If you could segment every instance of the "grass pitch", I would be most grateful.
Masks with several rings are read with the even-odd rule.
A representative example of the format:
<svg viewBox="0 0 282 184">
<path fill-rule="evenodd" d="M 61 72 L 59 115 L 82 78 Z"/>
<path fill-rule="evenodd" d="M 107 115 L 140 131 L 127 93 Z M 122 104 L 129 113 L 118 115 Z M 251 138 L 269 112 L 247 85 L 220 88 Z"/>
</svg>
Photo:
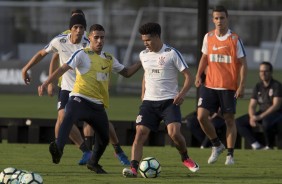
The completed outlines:
<svg viewBox="0 0 282 184">
<path fill-rule="evenodd" d="M 0 118 L 33 118 L 52 119 L 56 119 L 57 115 L 57 96 L 51 97 L 46 96 L 40 97 L 36 95 L 14 95 L 2 94 L 0 97 Z M 139 106 L 141 105 L 141 101 L 139 96 L 111 96 L 110 99 L 110 107 L 107 111 L 110 120 L 117 120 L 134 121 L 139 111 Z M 183 117 L 196 109 L 196 99 L 192 98 L 186 97 L 184 102 L 181 106 L 182 115 Z M 243 115 L 241 114 L 247 113 L 248 104 L 249 100 L 245 99 L 239 99 L 237 103 L 237 112 L 236 116 Z"/>
<path fill-rule="evenodd" d="M 192 184 L 197 183 L 220 184 L 224 183 L 229 184 L 233 184 L 244 183 L 248 184 L 265 183 L 275 184 L 282 183 L 281 151 L 277 150 L 272 150 L 266 151 L 262 150 L 258 151 L 248 150 L 235 150 L 235 165 L 229 166 L 224 166 L 226 151 L 222 154 L 217 162 L 211 165 L 206 163 L 212 149 L 188 148 L 189 156 L 200 164 L 200 171 L 196 173 L 192 173 L 188 169 L 184 167 L 180 161 L 180 157 L 176 149 L 170 146 L 160 147 L 144 147 L 143 157 L 152 156 L 158 159 L 162 167 L 162 172 L 158 178 L 150 179 L 142 178 L 139 173 L 138 178 L 125 178 L 121 175 L 123 167 L 114 156 L 112 147 L 108 146 L 105 153 L 102 157 L 100 163 L 109 174 L 103 175 L 99 175 L 87 169 L 86 166 L 79 166 L 77 163 L 82 154 L 74 145 L 66 145 L 63 157 L 60 163 L 56 165 L 51 162 L 51 157 L 48 151 L 48 144 L 8 144 L 4 142 L 0 146 L 0 171 L 7 167 L 12 167 L 37 172 L 43 177 L 45 184 L 67 184 L 72 183 L 79 184 L 96 183 L 107 184 L 111 183 L 120 184 L 125 184 L 157 183 L 164 184 L 178 183 Z M 129 155 L 131 147 L 125 146 L 122 148 Z"/>
</svg>

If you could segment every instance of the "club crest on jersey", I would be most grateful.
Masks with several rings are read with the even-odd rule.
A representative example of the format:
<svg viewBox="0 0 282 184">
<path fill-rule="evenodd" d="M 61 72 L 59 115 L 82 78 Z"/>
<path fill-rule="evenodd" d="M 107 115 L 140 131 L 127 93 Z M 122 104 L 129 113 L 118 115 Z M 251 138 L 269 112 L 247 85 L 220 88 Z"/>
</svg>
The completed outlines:
<svg viewBox="0 0 282 184">
<path fill-rule="evenodd" d="M 84 49 L 87 45 L 87 43 L 84 43 L 82 45 Z"/>
<path fill-rule="evenodd" d="M 273 96 L 273 90 L 272 87 L 269 91 L 269 96 Z"/>
<path fill-rule="evenodd" d="M 65 38 L 61 38 L 63 39 L 60 39 L 60 43 L 66 43 L 66 39 Z"/>
<path fill-rule="evenodd" d="M 171 50 L 171 48 L 165 48 L 164 52 L 165 51 L 166 52 L 170 52 Z"/>
<path fill-rule="evenodd" d="M 158 64 L 161 66 L 165 64 L 165 57 L 162 56 L 160 57 L 159 58 Z"/>
</svg>

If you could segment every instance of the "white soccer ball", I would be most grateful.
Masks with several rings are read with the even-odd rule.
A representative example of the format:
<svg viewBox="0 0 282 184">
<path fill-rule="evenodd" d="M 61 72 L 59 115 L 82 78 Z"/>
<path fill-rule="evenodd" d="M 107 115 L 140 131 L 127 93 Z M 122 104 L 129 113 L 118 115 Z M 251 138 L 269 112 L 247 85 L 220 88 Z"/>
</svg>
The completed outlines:
<svg viewBox="0 0 282 184">
<path fill-rule="evenodd" d="M 5 168 L 0 174 L 0 183 L 2 183 L 7 184 L 10 180 L 11 176 L 17 171 L 17 169 L 12 167 L 7 167 L 9 168 Z"/>
<path fill-rule="evenodd" d="M 24 170 L 18 170 L 11 176 L 10 181 L 10 183 L 8 184 L 19 184 L 20 183 L 21 179 L 23 176 L 23 175 L 28 173 L 28 171 Z"/>
<path fill-rule="evenodd" d="M 43 184 L 43 179 L 38 173 L 30 172 L 31 173 L 27 173 L 23 175 L 19 183 L 20 184 Z"/>
<path fill-rule="evenodd" d="M 141 162 L 139 166 L 139 171 L 142 176 L 142 177 L 147 178 L 154 178 L 158 177 L 161 171 L 161 166 L 159 162 L 153 157 L 148 157 L 144 158 Z"/>
</svg>

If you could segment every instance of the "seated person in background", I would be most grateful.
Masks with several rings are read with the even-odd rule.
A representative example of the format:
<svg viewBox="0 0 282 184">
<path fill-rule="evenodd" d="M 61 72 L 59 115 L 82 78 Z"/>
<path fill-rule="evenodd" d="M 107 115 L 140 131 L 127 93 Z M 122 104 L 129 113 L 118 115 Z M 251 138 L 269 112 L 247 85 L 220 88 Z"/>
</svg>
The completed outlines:
<svg viewBox="0 0 282 184">
<path fill-rule="evenodd" d="M 248 113 L 236 119 L 236 123 L 238 131 L 245 140 L 250 144 L 254 150 L 264 148 L 257 140 L 252 132 L 252 128 L 257 126 L 258 123 L 262 125 L 265 141 L 265 149 L 272 149 L 274 145 L 275 132 L 277 124 L 282 122 L 282 105 L 281 107 L 282 99 L 282 86 L 280 82 L 272 78 L 272 73 L 273 71 L 271 63 L 267 62 L 262 62 L 259 67 L 259 72 L 260 82 L 257 83 L 253 90 L 253 93 L 250 100 L 248 109 Z M 257 112 L 257 105 L 260 108 Z"/>
<path fill-rule="evenodd" d="M 208 138 L 202 130 L 200 126 L 199 122 L 197 118 L 197 111 L 193 111 L 192 113 L 188 114 L 185 118 L 185 119 L 187 122 L 187 126 L 189 130 L 190 130 L 192 134 L 201 144 L 201 149 L 206 148 L 211 146 L 210 140 Z M 214 113 L 209 117 L 211 121 L 211 122 L 214 126 L 216 130 L 216 131 L 221 130 L 223 129 L 225 133 L 226 127 L 224 120 L 219 114 L 220 113 Z M 225 135 L 224 136 L 225 138 Z"/>
</svg>

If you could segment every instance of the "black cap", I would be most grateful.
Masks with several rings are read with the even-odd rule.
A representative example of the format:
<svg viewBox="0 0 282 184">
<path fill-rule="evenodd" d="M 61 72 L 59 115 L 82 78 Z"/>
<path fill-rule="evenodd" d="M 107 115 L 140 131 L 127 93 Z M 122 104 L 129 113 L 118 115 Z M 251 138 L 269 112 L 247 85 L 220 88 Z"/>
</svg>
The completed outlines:
<svg viewBox="0 0 282 184">
<path fill-rule="evenodd" d="M 85 29 L 86 31 L 86 21 L 83 15 L 80 15 L 79 14 L 71 16 L 69 24 L 69 28 L 70 30 L 73 26 L 74 25 L 78 24 L 82 25 Z"/>
</svg>

